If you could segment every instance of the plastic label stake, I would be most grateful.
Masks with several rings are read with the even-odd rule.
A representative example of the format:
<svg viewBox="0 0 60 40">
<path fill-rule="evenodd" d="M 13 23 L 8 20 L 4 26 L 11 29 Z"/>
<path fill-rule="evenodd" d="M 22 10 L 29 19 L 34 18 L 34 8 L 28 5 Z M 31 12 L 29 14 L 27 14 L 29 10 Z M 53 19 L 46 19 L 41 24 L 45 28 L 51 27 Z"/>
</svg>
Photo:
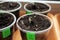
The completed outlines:
<svg viewBox="0 0 60 40">
<path fill-rule="evenodd" d="M 11 35 L 11 33 L 10 28 L 8 28 L 2 31 L 2 37 L 5 38 Z"/>
<path fill-rule="evenodd" d="M 27 32 L 26 34 L 27 40 L 35 40 L 35 33 L 31 32 Z"/>
<path fill-rule="evenodd" d="M 31 14 L 33 12 L 26 11 L 26 14 Z"/>
</svg>

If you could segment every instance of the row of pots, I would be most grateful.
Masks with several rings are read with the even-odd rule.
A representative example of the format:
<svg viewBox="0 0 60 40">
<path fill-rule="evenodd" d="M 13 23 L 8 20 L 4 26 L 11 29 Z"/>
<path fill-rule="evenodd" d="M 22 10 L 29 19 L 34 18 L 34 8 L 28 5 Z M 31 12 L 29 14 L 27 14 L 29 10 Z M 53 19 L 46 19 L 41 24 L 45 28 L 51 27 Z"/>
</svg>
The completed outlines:
<svg viewBox="0 0 60 40">
<path fill-rule="evenodd" d="M 42 9 L 44 9 L 44 7 L 42 7 L 42 4 L 43 6 L 47 6 L 48 8 L 47 10 L 44 10 L 44 11 L 33 11 L 38 9 L 29 10 L 27 7 L 34 6 L 35 4 L 34 3 L 28 3 L 24 5 L 24 8 L 26 10 L 26 14 L 28 14 L 28 13 L 32 13 L 32 12 L 38 12 L 38 13 L 47 14 L 48 12 L 51 11 L 51 6 L 49 4 L 46 3 L 40 3 L 41 6 L 40 6 L 37 4 L 37 6 L 41 7 Z M 9 5 L 6 5 L 8 3 L 6 2 L 6 4 L 5 4 L 5 2 L 0 2 L 0 4 L 4 5 L 5 4 L 6 5 L 6 8 L 2 6 L 0 6 L 0 10 L 8 11 L 8 12 L 14 13 L 17 18 L 19 17 L 18 15 L 19 15 L 20 8 L 21 9 L 22 5 L 20 2 L 18 2 L 15 4 L 20 5 L 17 8 L 14 9 L 13 8 L 10 10 L 7 8 L 7 6 L 9 6 Z M 14 7 L 14 5 L 13 2 L 9 4 L 12 5 L 12 7 Z M 1 8 L 3 8 L 1 9 Z M 9 3 L 9 2 L 8 2 Z M 45 9 L 46 9 L 46 8 Z M 8 9 L 8 10 L 7 9 Z M 40 9 L 39 10 L 40 10 Z"/>
<path fill-rule="evenodd" d="M 27 14 L 25 14 L 26 15 L 20 16 L 20 17 L 18 16 L 20 14 L 18 13 L 19 11 L 18 10 L 20 10 L 20 8 L 23 7 L 21 6 L 21 3 L 17 2 L 20 6 L 17 8 L 13 10 L 8 10 L 7 12 L 6 10 L 0 10 L 0 18 L 1 19 L 0 22 L 2 22 L 2 19 L 5 20 L 6 15 L 5 17 L 1 16 L 2 15 L 4 14 L 5 15 L 6 14 L 10 15 L 10 16 L 12 16 L 12 17 L 14 19 L 10 25 L 7 26 L 2 28 L 0 28 L 0 35 L 2 35 L 0 36 L 0 40 L 12 40 L 13 29 L 14 29 L 14 26 L 16 22 L 16 25 L 18 29 L 21 31 L 21 35 L 23 40 L 46 40 L 47 34 L 48 32 L 52 28 L 53 22 L 52 22 L 51 18 L 49 18 L 48 16 L 45 15 L 43 15 L 45 13 L 47 14 L 51 9 L 50 5 L 42 3 L 42 4 L 47 5 L 49 7 L 49 9 L 43 12 L 43 11 L 42 12 L 36 12 L 26 9 L 26 7 L 28 4 L 25 5 L 24 8 L 25 9 Z M 19 21 L 20 21 L 20 19 L 24 18 L 24 17 L 29 15 L 31 16 L 31 15 L 38 15 L 46 18 L 45 19 L 48 19 L 48 22 L 50 22 L 50 25 L 48 26 L 49 27 L 43 30 L 40 30 L 40 31 L 29 31 L 29 30 L 26 30 L 20 27 L 21 25 L 19 25 Z M 4 2 L 1 2 L 1 3 L 4 3 Z M 43 14 L 40 14 L 40 13 L 43 13 Z M 16 21 L 16 19 L 18 20 Z M 7 19 L 9 16 L 6 19 Z M 31 18 L 30 21 L 31 21 Z M 24 24 L 23 22 L 22 23 Z M 30 13 L 32 13 L 30 14 Z M 40 20 L 38 19 L 38 20 Z M 9 21 L 9 22 L 11 22 Z M 18 14 L 18 15 L 17 15 Z M 17 18 L 16 18 L 17 17 Z M 18 17 L 19 17 L 19 18 Z M 18 19 L 17 18 L 18 18 Z M 0 24 L 1 25 L 1 24 Z M 2 25 L 3 25 L 3 24 Z"/>
</svg>

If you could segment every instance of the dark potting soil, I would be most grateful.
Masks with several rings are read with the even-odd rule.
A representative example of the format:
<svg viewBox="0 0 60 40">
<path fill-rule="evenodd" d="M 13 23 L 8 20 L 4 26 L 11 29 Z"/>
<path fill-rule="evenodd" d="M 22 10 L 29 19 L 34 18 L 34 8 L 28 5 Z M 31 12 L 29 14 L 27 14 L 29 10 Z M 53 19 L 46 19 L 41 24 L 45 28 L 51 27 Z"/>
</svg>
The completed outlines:
<svg viewBox="0 0 60 40">
<path fill-rule="evenodd" d="M 45 17 L 38 15 L 34 14 L 32 15 L 28 15 L 23 17 L 19 20 L 18 24 L 22 29 L 32 31 L 40 31 L 48 28 L 51 24 L 51 22 Z"/>
<path fill-rule="evenodd" d="M 33 3 L 29 4 L 25 7 L 28 8 L 26 9 L 37 12 L 42 12 L 48 10 L 50 8 L 46 5 L 41 3 L 36 3 L 32 4 Z"/>
<path fill-rule="evenodd" d="M 14 2 L 3 2 L 5 3 L 0 3 L 0 10 L 12 10 L 18 8 L 20 5 L 18 3 Z"/>
<path fill-rule="evenodd" d="M 5 13 L 0 13 L 0 29 L 3 28 L 4 28 L 10 25 L 14 20 L 13 16 L 9 14 Z"/>
</svg>

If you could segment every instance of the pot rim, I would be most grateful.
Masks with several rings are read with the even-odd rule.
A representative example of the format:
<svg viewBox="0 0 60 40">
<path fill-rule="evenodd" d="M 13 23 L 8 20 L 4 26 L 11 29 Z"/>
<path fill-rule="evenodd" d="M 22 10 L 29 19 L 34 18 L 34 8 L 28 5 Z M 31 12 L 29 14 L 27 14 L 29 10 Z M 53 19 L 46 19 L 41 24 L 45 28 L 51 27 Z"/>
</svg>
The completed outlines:
<svg viewBox="0 0 60 40">
<path fill-rule="evenodd" d="M 45 32 L 51 29 L 53 25 L 53 22 L 50 17 L 46 16 L 47 15 L 39 14 L 40 13 L 36 14 L 38 13 L 34 13 L 30 14 L 26 14 L 18 18 L 17 22 L 16 23 L 17 26 L 19 30 L 20 30 L 26 33 L 27 32 L 32 32 L 36 33 L 36 34 Z M 40 31 L 30 31 L 23 29 L 18 25 L 18 21 L 23 17 L 27 15 L 32 15 L 32 14 L 41 15 L 47 18 L 48 18 L 51 23 L 50 27 L 44 30 Z"/>
<path fill-rule="evenodd" d="M 40 3 L 43 4 L 49 7 L 49 9 L 45 11 L 42 12 L 38 12 L 38 13 L 46 13 L 49 12 L 51 10 L 51 6 L 48 4 L 47 3 Z M 34 11 L 29 10 L 26 7 L 28 4 L 30 4 L 30 3 L 24 5 L 24 8 L 26 11 L 29 11 L 29 12 L 34 12 Z M 32 4 L 32 3 L 31 4 Z"/>
<path fill-rule="evenodd" d="M 20 2 L 15 2 L 18 3 L 20 6 L 19 7 L 11 10 L 5 10 L 3 11 L 14 12 L 18 10 L 21 9 L 22 5 Z M 0 2 L 3 3 L 5 2 Z"/>
<path fill-rule="evenodd" d="M 10 25 L 1 29 L 0 30 L 0 31 L 5 30 L 5 29 L 10 28 L 15 24 L 16 20 L 16 19 L 15 15 L 11 13 L 6 11 L 0 10 L 0 13 L 5 13 L 9 14 L 13 16 L 14 20 Z"/>
</svg>

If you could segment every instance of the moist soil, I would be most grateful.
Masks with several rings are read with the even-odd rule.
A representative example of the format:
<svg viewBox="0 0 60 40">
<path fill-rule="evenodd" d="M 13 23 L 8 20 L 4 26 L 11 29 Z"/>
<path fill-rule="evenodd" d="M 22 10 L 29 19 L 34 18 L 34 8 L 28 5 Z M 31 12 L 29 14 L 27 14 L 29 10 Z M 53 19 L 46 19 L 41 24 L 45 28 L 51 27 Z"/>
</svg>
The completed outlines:
<svg viewBox="0 0 60 40">
<path fill-rule="evenodd" d="M 29 4 L 26 6 L 27 9 L 33 11 L 38 12 L 42 12 L 48 10 L 50 8 L 46 5 L 41 3 L 34 3 L 32 4 L 33 3 Z"/>
<path fill-rule="evenodd" d="M 18 3 L 14 2 L 3 2 L 5 3 L 0 3 L 0 10 L 12 10 L 18 8 L 20 5 Z"/>
<path fill-rule="evenodd" d="M 40 15 L 32 14 L 33 15 L 28 15 L 23 17 L 19 20 L 18 24 L 22 29 L 30 31 L 41 31 L 46 29 L 50 27 L 51 23 L 49 20 L 48 18 L 47 20 L 47 18 Z"/>
<path fill-rule="evenodd" d="M 14 20 L 13 16 L 9 14 L 5 13 L 0 13 L 0 29 L 4 28 L 10 25 Z"/>
</svg>

